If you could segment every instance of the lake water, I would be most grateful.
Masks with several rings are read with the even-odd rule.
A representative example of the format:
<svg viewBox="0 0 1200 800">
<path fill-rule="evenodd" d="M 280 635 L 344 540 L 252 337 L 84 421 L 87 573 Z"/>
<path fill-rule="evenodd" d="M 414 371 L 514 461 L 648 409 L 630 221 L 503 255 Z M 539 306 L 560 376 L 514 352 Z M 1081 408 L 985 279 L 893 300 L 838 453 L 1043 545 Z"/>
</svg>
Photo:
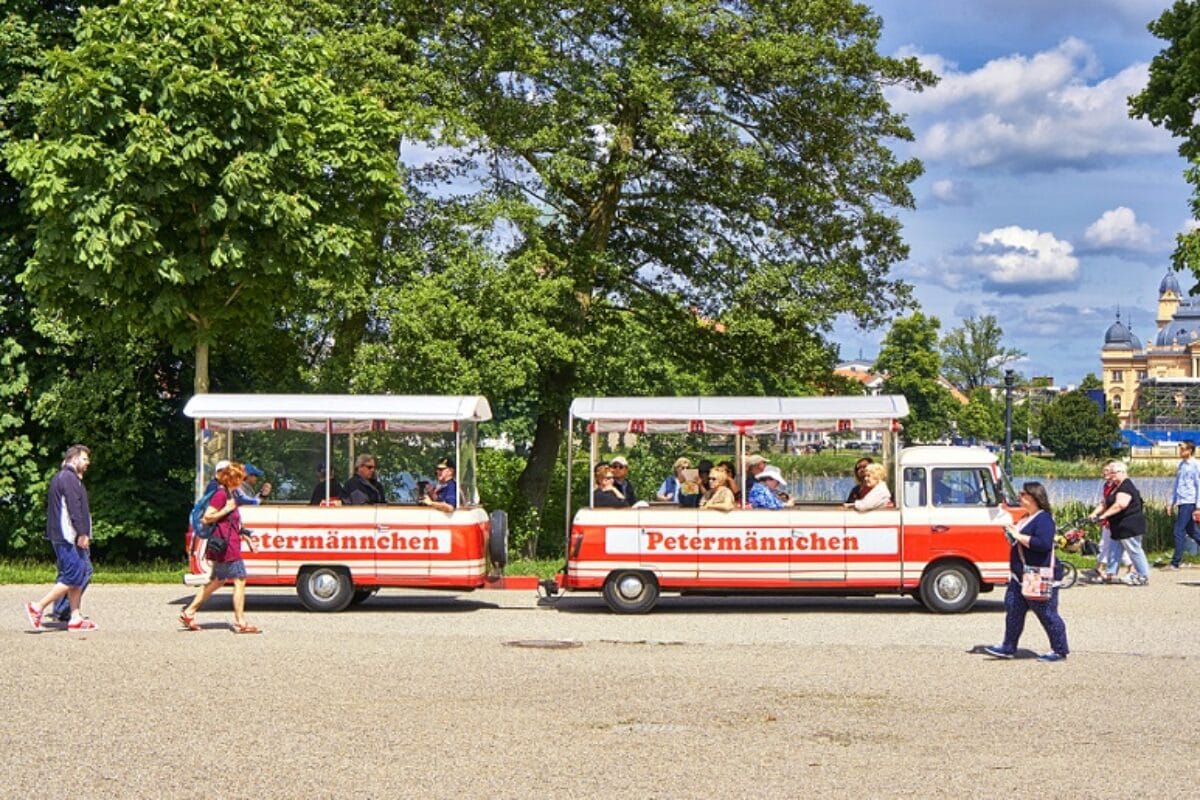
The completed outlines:
<svg viewBox="0 0 1200 800">
<path fill-rule="evenodd" d="M 1038 478 L 1015 476 L 1011 482 L 1017 490 L 1023 482 L 1035 479 L 1046 487 L 1052 506 L 1071 501 L 1093 504 L 1099 501 L 1101 482 L 1099 478 Z M 816 502 L 844 500 L 853 482 L 847 477 L 809 476 L 788 476 L 790 495 Z M 1141 477 L 1133 480 L 1146 502 L 1164 506 L 1168 504 L 1174 483 L 1174 477 Z"/>
</svg>

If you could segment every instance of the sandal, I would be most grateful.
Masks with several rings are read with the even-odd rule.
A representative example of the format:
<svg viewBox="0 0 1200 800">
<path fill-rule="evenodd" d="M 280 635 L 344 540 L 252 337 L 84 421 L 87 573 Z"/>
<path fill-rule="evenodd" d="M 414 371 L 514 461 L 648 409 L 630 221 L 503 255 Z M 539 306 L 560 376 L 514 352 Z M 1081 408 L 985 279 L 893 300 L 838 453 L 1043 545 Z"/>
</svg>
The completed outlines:
<svg viewBox="0 0 1200 800">
<path fill-rule="evenodd" d="M 233 632 L 240 634 L 257 634 L 262 632 L 257 627 L 249 623 L 234 623 L 233 628 Z"/>
<path fill-rule="evenodd" d="M 189 616 L 184 610 L 179 616 L 179 620 L 186 630 L 193 631 L 200 631 L 201 627 L 195 622 L 194 616 Z"/>
</svg>

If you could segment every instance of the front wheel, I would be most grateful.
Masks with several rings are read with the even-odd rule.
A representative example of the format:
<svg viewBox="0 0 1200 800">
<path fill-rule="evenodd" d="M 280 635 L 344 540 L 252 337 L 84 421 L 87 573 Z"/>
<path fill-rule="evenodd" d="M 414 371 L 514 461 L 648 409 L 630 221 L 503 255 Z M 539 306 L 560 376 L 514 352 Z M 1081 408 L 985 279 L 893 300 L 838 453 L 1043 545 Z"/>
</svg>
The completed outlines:
<svg viewBox="0 0 1200 800">
<path fill-rule="evenodd" d="M 304 569 L 297 578 L 297 591 L 302 603 L 308 610 L 316 612 L 338 612 L 344 610 L 354 598 L 354 588 L 348 570 L 324 566 Z"/>
<path fill-rule="evenodd" d="M 963 562 L 955 561 L 937 563 L 929 568 L 921 580 L 920 595 L 924 606 L 935 613 L 947 614 L 963 612 L 972 607 L 978 595 L 979 589 L 979 580 L 972 568 Z"/>
<path fill-rule="evenodd" d="M 620 571 L 610 574 L 604 585 L 603 596 L 608 606 L 613 612 L 623 614 L 641 614 L 649 612 L 657 602 L 659 591 L 656 580 L 651 574 L 635 571 Z"/>
</svg>

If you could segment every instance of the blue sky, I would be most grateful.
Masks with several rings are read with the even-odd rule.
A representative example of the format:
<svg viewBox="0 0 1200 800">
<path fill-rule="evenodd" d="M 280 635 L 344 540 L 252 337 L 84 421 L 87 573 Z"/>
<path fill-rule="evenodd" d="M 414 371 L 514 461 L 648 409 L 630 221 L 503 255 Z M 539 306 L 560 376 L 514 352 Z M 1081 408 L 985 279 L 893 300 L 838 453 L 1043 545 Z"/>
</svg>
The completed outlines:
<svg viewBox="0 0 1200 800">
<path fill-rule="evenodd" d="M 970 314 L 996 314 L 1004 330 L 1006 343 L 1028 354 L 1015 368 L 1026 375 L 1051 375 L 1059 385 L 1077 383 L 1088 372 L 1100 373 L 1099 348 L 1117 309 L 1142 340 L 1153 337 L 1158 283 L 1169 268 L 1175 235 L 1190 224 L 1189 196 L 1175 139 L 1144 121 L 1128 119 L 1126 97 L 1145 86 L 1149 62 L 1164 44 L 1146 31 L 1146 24 L 1172 4 L 1163 0 L 877 0 L 869 3 L 885 21 L 880 51 L 894 55 L 914 55 L 943 78 L 938 86 L 922 93 L 888 91 L 893 107 L 907 114 L 916 141 L 896 144 L 897 154 L 921 158 L 926 174 L 913 186 L 918 208 L 899 212 L 911 258 L 895 267 L 895 274 L 912 284 L 921 310 L 941 318 L 944 333 Z M 844 359 L 875 356 L 886 330 L 860 331 L 847 321 L 834 331 Z M 1179 276 L 1185 292 L 1197 281 L 1190 275 Z"/>
</svg>

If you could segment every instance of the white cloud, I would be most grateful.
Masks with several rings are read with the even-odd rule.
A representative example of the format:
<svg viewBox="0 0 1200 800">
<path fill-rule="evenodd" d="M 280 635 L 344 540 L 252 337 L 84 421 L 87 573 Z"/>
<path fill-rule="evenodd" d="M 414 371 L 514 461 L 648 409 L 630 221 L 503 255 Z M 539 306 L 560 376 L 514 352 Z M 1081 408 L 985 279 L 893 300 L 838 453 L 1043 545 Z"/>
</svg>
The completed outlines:
<svg viewBox="0 0 1200 800">
<path fill-rule="evenodd" d="M 980 290 L 1001 295 L 1019 295 L 1026 296 L 1052 292 L 1076 286 L 1080 278 L 1080 265 L 1071 243 L 1059 239 L 1051 233 L 1009 226 L 980 233 L 969 249 L 929 263 L 909 263 L 899 272 L 904 278 L 935 282 L 952 291 L 965 292 Z"/>
<path fill-rule="evenodd" d="M 1140 91 L 1148 80 L 1148 67 L 1145 63 L 1132 64 L 1113 76 L 1101 79 L 1101 67 L 1091 46 L 1072 36 L 1050 50 L 1027 56 L 1016 54 L 990 61 L 974 71 L 964 72 L 939 55 L 909 52 L 943 78 L 937 86 L 917 94 L 896 88 L 887 93 L 896 110 L 907 113 L 916 136 L 915 154 L 929 161 L 944 161 L 975 168 L 996 166 L 1019 172 L 1070 167 L 1083 168 L 1109 166 L 1114 158 L 1174 152 L 1175 147 L 1168 134 L 1144 121 L 1128 118 L 1127 97 Z"/>
<path fill-rule="evenodd" d="M 1157 232 L 1148 224 L 1138 222 L 1135 212 L 1123 205 L 1114 209 L 1106 211 L 1086 229 L 1083 239 L 1086 249 L 1093 252 L 1116 252 L 1147 253 L 1156 250 L 1155 236 Z"/>
<path fill-rule="evenodd" d="M 967 260 L 982 276 L 983 289 L 1003 294 L 1018 294 L 1025 295 L 1060 289 L 1076 284 L 1079 279 L 1079 262 L 1070 243 L 1056 238 L 1053 234 L 1014 226 L 1010 226 L 979 234 L 975 244 L 975 252 Z"/>
<path fill-rule="evenodd" d="M 930 187 L 930 201 L 931 205 L 952 206 L 972 206 L 976 196 L 975 188 L 970 182 L 941 179 L 933 182 Z"/>
</svg>

